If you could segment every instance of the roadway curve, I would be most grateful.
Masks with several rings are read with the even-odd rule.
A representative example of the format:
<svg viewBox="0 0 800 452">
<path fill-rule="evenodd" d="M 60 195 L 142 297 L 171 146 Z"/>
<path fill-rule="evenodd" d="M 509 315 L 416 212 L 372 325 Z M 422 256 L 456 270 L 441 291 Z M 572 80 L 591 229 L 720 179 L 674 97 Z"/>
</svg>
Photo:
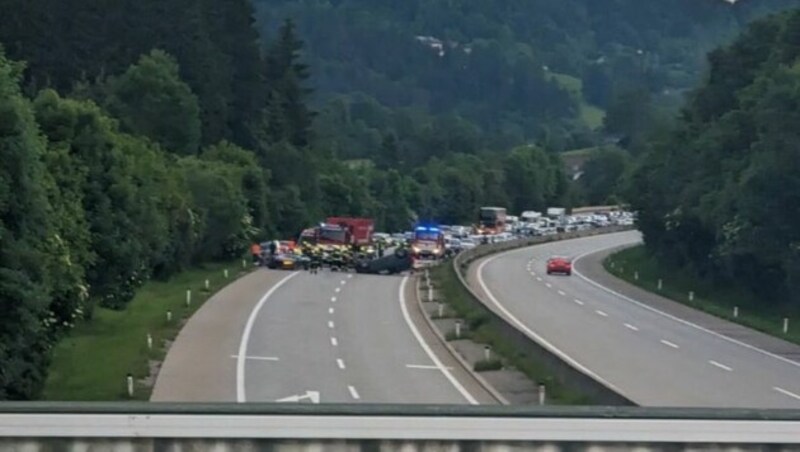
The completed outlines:
<svg viewBox="0 0 800 452">
<path fill-rule="evenodd" d="M 638 404 L 652 406 L 787 408 L 800 408 L 800 364 L 749 345 L 745 345 L 606 289 L 581 274 L 581 257 L 603 250 L 632 244 L 642 240 L 638 232 L 625 232 L 539 245 L 491 256 L 473 264 L 469 282 L 480 292 L 485 303 L 517 328 L 543 341 L 558 354 Z M 577 259 L 572 277 L 546 275 L 545 262 L 551 255 L 566 255 Z"/>
<path fill-rule="evenodd" d="M 236 338 L 235 348 L 228 344 L 218 350 L 181 346 L 181 337 L 197 337 L 195 319 L 190 320 L 166 360 L 165 367 L 172 369 L 168 378 L 157 380 L 154 400 L 201 401 L 206 388 L 199 388 L 188 396 L 178 383 L 191 375 L 177 376 L 182 371 L 170 363 L 214 360 L 226 367 L 225 377 L 214 382 L 236 390 L 229 400 L 241 402 L 361 403 L 491 404 L 497 402 L 449 355 L 425 322 L 415 298 L 415 281 L 412 277 L 367 275 L 322 271 L 318 273 L 260 270 L 247 277 L 251 280 L 244 291 L 237 291 L 240 300 L 248 306 L 247 315 L 235 314 L 238 320 L 216 325 L 214 336 Z M 269 285 L 254 285 L 253 279 L 271 280 Z M 223 310 L 216 308 L 217 317 L 225 315 Z M 199 327 L 208 323 L 199 319 Z"/>
</svg>

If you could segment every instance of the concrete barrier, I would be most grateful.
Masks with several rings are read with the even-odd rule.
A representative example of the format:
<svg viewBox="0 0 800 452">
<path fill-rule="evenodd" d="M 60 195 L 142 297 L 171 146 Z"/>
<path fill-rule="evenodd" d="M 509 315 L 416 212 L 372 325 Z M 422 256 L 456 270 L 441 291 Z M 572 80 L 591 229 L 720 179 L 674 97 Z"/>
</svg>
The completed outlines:
<svg viewBox="0 0 800 452">
<path fill-rule="evenodd" d="M 631 226 L 616 226 L 591 230 L 565 233 L 550 236 L 534 237 L 499 243 L 483 245 L 459 254 L 453 261 L 453 270 L 469 294 L 468 301 L 476 309 L 483 313 L 489 320 L 489 327 L 493 329 L 504 339 L 513 344 L 517 349 L 544 364 L 560 383 L 590 397 L 596 404 L 611 405 L 635 405 L 632 401 L 592 378 L 550 352 L 541 344 L 512 325 L 499 314 L 488 307 L 489 303 L 482 301 L 481 297 L 465 279 L 470 263 L 489 255 L 519 248 L 550 242 L 632 230 Z"/>
</svg>

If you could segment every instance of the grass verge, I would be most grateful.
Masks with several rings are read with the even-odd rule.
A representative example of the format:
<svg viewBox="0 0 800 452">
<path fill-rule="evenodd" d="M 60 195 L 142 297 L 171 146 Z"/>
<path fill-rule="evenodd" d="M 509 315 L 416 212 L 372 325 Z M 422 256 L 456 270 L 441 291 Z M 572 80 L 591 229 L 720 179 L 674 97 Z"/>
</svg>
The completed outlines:
<svg viewBox="0 0 800 452">
<path fill-rule="evenodd" d="M 42 398 L 46 400 L 88 401 L 127 400 L 126 375 L 131 372 L 137 382 L 133 399 L 148 400 L 152 388 L 138 382 L 150 375 L 149 362 L 153 360 L 163 360 L 166 352 L 163 346 L 166 341 L 174 340 L 184 322 L 215 292 L 234 280 L 241 270 L 241 262 L 210 264 L 181 273 L 165 282 L 151 281 L 144 285 L 124 311 L 117 311 L 96 307 L 92 320 L 81 322 L 56 346 Z M 186 307 L 186 289 L 193 291 L 191 305 Z M 149 332 L 153 337 L 153 349 L 148 351 L 146 338 Z M 169 309 L 173 314 L 172 321 L 168 322 L 165 315 Z M 224 278 L 224 269 L 229 269 L 229 279 Z M 204 290 L 206 278 L 210 282 L 208 291 Z"/>
<path fill-rule="evenodd" d="M 560 405 L 588 405 L 593 404 L 591 398 L 560 383 L 556 377 L 548 370 L 544 364 L 531 355 L 520 350 L 491 326 L 489 314 L 482 310 L 469 292 L 460 282 L 452 265 L 446 263 L 431 270 L 431 278 L 435 281 L 442 297 L 458 316 L 462 318 L 467 325 L 469 334 L 462 334 L 462 338 L 468 338 L 476 342 L 490 345 L 494 353 L 510 365 L 520 371 L 537 384 L 542 384 L 546 386 L 550 397 L 549 404 Z M 453 340 L 452 336 L 448 333 L 448 339 Z"/>
<path fill-rule="evenodd" d="M 673 268 L 659 262 L 647 253 L 643 245 L 622 250 L 606 258 L 603 263 L 604 267 L 609 273 L 643 289 L 650 291 L 691 307 L 794 343 L 800 344 L 800 309 L 784 306 L 777 306 L 760 301 L 758 295 L 743 288 L 729 285 L 723 286 L 702 280 L 682 269 Z M 783 333 L 783 318 L 790 318 L 788 335 Z M 693 300 L 689 299 L 689 291 L 695 292 Z M 658 288 L 658 278 L 662 279 L 662 289 Z M 734 308 L 738 308 L 738 316 L 734 318 Z M 638 281 L 634 275 L 638 271 Z"/>
</svg>

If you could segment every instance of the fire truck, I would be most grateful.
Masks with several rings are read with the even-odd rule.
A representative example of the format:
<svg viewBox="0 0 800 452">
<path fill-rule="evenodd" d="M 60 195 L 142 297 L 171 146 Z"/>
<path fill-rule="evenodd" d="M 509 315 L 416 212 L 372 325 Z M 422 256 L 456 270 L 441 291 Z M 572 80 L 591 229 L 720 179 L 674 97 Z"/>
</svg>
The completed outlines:
<svg viewBox="0 0 800 452">
<path fill-rule="evenodd" d="M 441 258 L 445 256 L 445 239 L 443 231 L 437 226 L 425 225 L 419 225 L 415 227 L 410 249 L 414 263 L 414 267 L 419 268 L 433 263 Z"/>
<path fill-rule="evenodd" d="M 366 218 L 336 217 L 328 217 L 325 222 L 315 227 L 306 229 L 300 234 L 300 242 L 326 246 L 336 245 L 345 246 L 357 245 L 362 246 L 370 245 L 372 241 L 372 235 L 374 231 L 374 220 Z"/>
</svg>

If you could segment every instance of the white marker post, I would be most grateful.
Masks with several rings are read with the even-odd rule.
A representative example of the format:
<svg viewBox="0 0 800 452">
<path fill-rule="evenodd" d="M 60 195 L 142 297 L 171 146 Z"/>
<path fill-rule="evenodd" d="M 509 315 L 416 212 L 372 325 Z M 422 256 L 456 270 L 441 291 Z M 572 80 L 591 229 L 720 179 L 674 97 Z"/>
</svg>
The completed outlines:
<svg viewBox="0 0 800 452">
<path fill-rule="evenodd" d="M 610 264 L 610 266 L 613 270 L 615 267 L 615 262 L 612 261 Z"/>
<path fill-rule="evenodd" d="M 539 405 L 545 405 L 546 401 L 546 390 L 545 385 L 539 385 L 538 388 L 538 399 Z"/>
<path fill-rule="evenodd" d="M 438 305 L 438 317 L 441 318 L 443 317 L 444 311 L 444 307 L 443 303 L 440 302 Z"/>
<path fill-rule="evenodd" d="M 455 326 L 455 330 L 456 338 L 460 338 L 461 336 L 461 322 L 460 320 L 456 320 Z"/>
<path fill-rule="evenodd" d="M 739 309 L 738 306 L 735 306 L 733 309 L 733 314 L 734 318 L 738 318 L 739 313 Z"/>
<path fill-rule="evenodd" d="M 189 288 L 186 292 L 186 305 L 187 307 L 190 306 L 191 302 L 191 291 Z"/>
<path fill-rule="evenodd" d="M 484 352 L 485 360 L 488 361 L 491 359 L 491 346 L 487 345 L 484 348 Z"/>
<path fill-rule="evenodd" d="M 689 301 L 693 301 L 694 299 L 694 292 L 692 291 L 690 291 L 688 297 Z"/>
<path fill-rule="evenodd" d="M 638 281 L 639 279 L 639 275 L 638 271 L 635 271 L 634 274 L 634 279 Z"/>
<path fill-rule="evenodd" d="M 433 301 L 433 290 L 431 286 L 429 285 L 428 284 L 427 296 L 428 301 L 431 302 Z"/>
<path fill-rule="evenodd" d="M 207 292 L 210 288 L 210 283 L 209 279 L 206 279 L 204 283 L 204 287 Z"/>
<path fill-rule="evenodd" d="M 783 321 L 783 333 L 786 334 L 788 333 L 789 327 L 789 318 L 784 318 Z"/>
<path fill-rule="evenodd" d="M 167 322 L 171 322 L 172 318 L 172 311 L 170 310 L 168 310 L 166 314 L 166 316 Z"/>
<path fill-rule="evenodd" d="M 224 269 L 224 273 L 223 271 L 224 277 L 226 279 L 228 279 L 229 274 L 228 269 Z"/>
<path fill-rule="evenodd" d="M 152 349 L 153 341 L 152 335 L 149 333 L 147 333 L 146 340 L 148 349 L 150 350 Z"/>
<path fill-rule="evenodd" d="M 132 374 L 128 373 L 126 378 L 127 384 L 127 391 L 128 397 L 133 397 L 134 391 L 134 382 Z"/>
<path fill-rule="evenodd" d="M 662 279 L 658 279 L 658 282 L 657 287 L 659 291 L 662 290 L 663 287 L 663 283 Z"/>
<path fill-rule="evenodd" d="M 245 269 L 246 269 L 246 263 L 247 263 L 246 259 L 242 259 L 242 268 Z"/>
</svg>

